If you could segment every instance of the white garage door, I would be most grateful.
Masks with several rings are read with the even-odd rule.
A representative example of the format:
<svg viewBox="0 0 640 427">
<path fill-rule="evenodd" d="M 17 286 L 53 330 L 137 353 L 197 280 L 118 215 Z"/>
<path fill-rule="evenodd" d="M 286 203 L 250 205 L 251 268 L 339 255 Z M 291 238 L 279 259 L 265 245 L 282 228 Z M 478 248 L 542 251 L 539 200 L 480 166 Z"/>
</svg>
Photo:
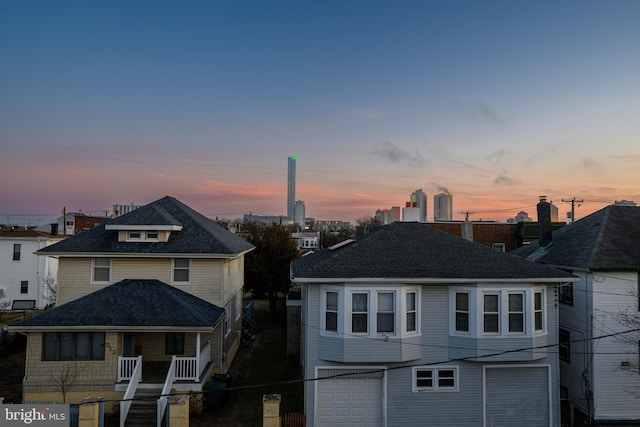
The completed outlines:
<svg viewBox="0 0 640 427">
<path fill-rule="evenodd" d="M 382 425 L 383 414 L 382 407 L 383 372 L 370 372 L 364 369 L 356 373 L 352 370 L 332 370 L 319 370 L 318 378 L 324 378 L 318 381 L 317 390 L 316 425 L 320 427 L 370 427 Z"/>
</svg>

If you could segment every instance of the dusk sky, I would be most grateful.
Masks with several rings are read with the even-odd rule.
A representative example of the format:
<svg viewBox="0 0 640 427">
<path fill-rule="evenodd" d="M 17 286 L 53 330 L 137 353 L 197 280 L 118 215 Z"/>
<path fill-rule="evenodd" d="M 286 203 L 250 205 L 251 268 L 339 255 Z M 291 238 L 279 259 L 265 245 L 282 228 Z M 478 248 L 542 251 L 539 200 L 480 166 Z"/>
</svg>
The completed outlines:
<svg viewBox="0 0 640 427">
<path fill-rule="evenodd" d="M 287 157 L 297 155 L 297 199 L 305 200 L 307 217 L 350 221 L 374 214 L 376 209 L 403 206 L 412 192 L 421 187 L 429 196 L 428 217 L 433 218 L 433 196 L 445 189 L 453 193 L 454 219 L 464 219 L 462 212 L 474 212 L 469 219 L 504 220 L 525 209 L 534 218 L 538 195 L 545 195 L 559 208 L 562 221 L 571 207 L 561 200 L 575 197 L 585 202 L 575 210 L 578 219 L 619 199 L 640 201 L 640 1 L 290 1 L 53 1 L 3 0 L 0 9 L 0 223 L 47 221 L 66 210 L 109 215 L 114 203 L 145 204 L 169 194 L 209 217 L 238 218 L 244 213 L 286 214 Z"/>
</svg>

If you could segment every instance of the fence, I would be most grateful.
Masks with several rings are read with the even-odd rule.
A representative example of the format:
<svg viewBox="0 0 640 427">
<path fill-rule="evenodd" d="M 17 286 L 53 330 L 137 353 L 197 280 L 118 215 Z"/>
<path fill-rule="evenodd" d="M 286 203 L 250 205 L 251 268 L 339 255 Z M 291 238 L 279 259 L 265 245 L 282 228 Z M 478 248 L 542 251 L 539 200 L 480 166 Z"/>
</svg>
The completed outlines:
<svg viewBox="0 0 640 427">
<path fill-rule="evenodd" d="M 280 417 L 281 423 L 281 427 L 306 427 L 306 415 L 299 413 L 289 413 Z"/>
</svg>

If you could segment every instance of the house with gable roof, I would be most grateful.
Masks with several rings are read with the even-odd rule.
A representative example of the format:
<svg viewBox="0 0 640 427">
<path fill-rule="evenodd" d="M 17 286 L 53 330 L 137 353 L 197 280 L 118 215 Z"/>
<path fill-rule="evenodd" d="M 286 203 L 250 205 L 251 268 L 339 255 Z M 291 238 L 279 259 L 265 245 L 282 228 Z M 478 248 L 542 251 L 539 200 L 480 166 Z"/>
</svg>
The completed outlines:
<svg viewBox="0 0 640 427">
<path fill-rule="evenodd" d="M 562 286 L 559 291 L 560 320 L 559 324 L 561 388 L 563 396 L 590 419 L 596 422 L 640 422 L 640 378 L 639 373 L 640 324 L 639 320 L 640 262 L 640 206 L 610 205 L 560 229 L 541 231 L 539 240 L 515 250 L 512 254 L 569 272 L 578 277 L 580 281 Z M 546 212 L 538 212 L 540 224 L 546 223 L 541 218 L 549 220 Z"/>
<path fill-rule="evenodd" d="M 301 288 L 302 321 L 301 354 L 305 382 L 304 397 L 307 425 L 321 425 L 520 426 L 560 426 L 558 356 L 556 351 L 558 327 L 557 288 L 562 284 L 576 280 L 571 274 L 503 253 L 418 223 L 397 222 L 375 228 L 364 235 L 293 261 L 291 268 L 292 282 Z"/>
<path fill-rule="evenodd" d="M 28 336 L 23 396 L 24 400 L 46 400 L 61 401 L 59 379 L 71 370 L 74 375 L 73 384 L 68 384 L 66 395 L 68 402 L 78 401 L 90 395 L 123 400 L 120 407 L 122 424 L 126 418 L 131 399 L 142 390 L 152 391 L 157 395 L 178 391 L 199 392 L 212 373 L 226 373 L 239 346 L 242 320 L 242 292 L 244 281 L 244 255 L 253 249 L 252 245 L 174 198 L 167 196 L 129 213 L 39 250 L 38 255 L 58 258 L 58 290 L 56 307 L 39 315 L 13 324 L 10 329 Z"/>
</svg>

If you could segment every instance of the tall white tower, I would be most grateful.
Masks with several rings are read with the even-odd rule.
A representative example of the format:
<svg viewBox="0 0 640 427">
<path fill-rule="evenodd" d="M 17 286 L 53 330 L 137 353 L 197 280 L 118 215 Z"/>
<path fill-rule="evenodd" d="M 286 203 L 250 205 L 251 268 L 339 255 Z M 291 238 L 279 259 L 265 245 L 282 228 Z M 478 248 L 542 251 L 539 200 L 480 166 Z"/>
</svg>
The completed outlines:
<svg viewBox="0 0 640 427">
<path fill-rule="evenodd" d="M 410 201 L 413 206 L 417 206 L 420 210 L 419 222 L 426 222 L 427 218 L 427 195 L 422 189 L 418 189 L 410 195 Z"/>
<path fill-rule="evenodd" d="M 296 169 L 296 164 L 297 156 L 294 155 L 288 158 L 288 167 L 287 190 L 287 216 L 293 220 L 295 213 L 295 191 Z"/>
<path fill-rule="evenodd" d="M 452 220 L 453 211 L 452 206 L 452 193 L 446 192 L 448 193 L 441 193 L 434 196 L 434 220 L 438 221 L 439 220 Z"/>
</svg>

